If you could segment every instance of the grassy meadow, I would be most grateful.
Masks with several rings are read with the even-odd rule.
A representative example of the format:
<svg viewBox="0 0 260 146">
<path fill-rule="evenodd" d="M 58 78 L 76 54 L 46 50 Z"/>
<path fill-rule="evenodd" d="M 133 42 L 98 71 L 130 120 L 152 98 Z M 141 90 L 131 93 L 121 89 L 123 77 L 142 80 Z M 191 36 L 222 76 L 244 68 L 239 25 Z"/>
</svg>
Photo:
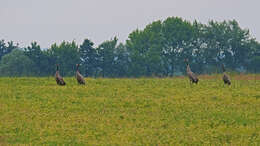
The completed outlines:
<svg viewBox="0 0 260 146">
<path fill-rule="evenodd" d="M 35 145 L 59 145 L 63 144 L 68 145 L 260 145 L 260 75 L 236 75 L 232 76 L 232 86 L 224 86 L 220 75 L 214 75 L 212 76 L 199 76 L 200 80 L 198 85 L 190 85 L 189 81 L 186 77 L 164 78 L 116 79 L 86 78 L 86 86 L 78 85 L 73 77 L 64 78 L 67 84 L 66 86 L 57 86 L 54 77 L 35 78 L 31 77 L 17 78 L 0 78 L 0 145 L 18 144 Z"/>
</svg>

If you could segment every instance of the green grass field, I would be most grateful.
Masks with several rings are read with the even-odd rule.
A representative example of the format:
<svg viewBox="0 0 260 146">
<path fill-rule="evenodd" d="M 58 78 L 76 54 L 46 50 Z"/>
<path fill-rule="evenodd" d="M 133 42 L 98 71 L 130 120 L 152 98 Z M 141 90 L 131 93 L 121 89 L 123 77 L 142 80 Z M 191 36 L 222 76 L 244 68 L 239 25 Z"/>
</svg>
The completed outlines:
<svg viewBox="0 0 260 146">
<path fill-rule="evenodd" d="M 130 79 L 97 79 L 87 78 L 85 86 L 77 85 L 75 78 L 65 78 L 67 86 L 57 86 L 53 77 L 45 78 L 0 78 L 0 145 L 19 144 L 41 145 L 39 144 L 57 145 L 169 145 L 260 145 L 260 75 L 246 75 L 232 76 L 232 86 L 224 86 L 220 75 L 214 76 L 206 76 L 200 77 L 200 81 L 198 85 L 191 85 L 186 77 L 172 78 L 152 78 Z"/>
</svg>

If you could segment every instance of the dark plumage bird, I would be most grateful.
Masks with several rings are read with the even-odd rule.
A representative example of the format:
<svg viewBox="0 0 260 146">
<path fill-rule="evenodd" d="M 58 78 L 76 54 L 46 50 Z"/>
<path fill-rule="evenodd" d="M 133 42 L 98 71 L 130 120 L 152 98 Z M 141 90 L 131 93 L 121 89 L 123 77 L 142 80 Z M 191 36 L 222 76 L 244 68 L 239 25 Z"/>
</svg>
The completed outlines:
<svg viewBox="0 0 260 146">
<path fill-rule="evenodd" d="M 188 61 L 189 60 L 185 59 L 186 65 L 186 71 L 191 83 L 196 83 L 197 84 L 199 80 L 196 75 L 192 72 L 188 63 Z"/>
<path fill-rule="evenodd" d="M 56 68 L 55 79 L 58 85 L 66 85 L 66 84 L 62 77 L 59 73 L 59 66 L 57 63 Z"/>
<path fill-rule="evenodd" d="M 224 84 L 232 85 L 231 84 L 230 77 L 224 72 L 226 71 L 224 65 L 222 64 L 223 75 L 222 80 L 223 78 Z"/>
<path fill-rule="evenodd" d="M 79 84 L 84 84 L 85 86 L 85 82 L 84 78 L 80 73 L 78 67 L 79 69 L 79 64 L 76 64 L 76 78 Z"/>
</svg>

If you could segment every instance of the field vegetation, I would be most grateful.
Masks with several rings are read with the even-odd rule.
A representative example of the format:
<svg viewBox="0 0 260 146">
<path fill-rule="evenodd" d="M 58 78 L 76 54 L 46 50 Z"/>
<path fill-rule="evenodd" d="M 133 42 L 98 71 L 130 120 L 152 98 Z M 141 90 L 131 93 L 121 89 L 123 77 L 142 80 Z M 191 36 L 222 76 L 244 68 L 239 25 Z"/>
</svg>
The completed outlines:
<svg viewBox="0 0 260 146">
<path fill-rule="evenodd" d="M 224 85 L 220 75 L 214 75 L 210 76 L 199 76 L 200 80 L 198 85 L 191 85 L 186 77 L 160 78 L 120 78 L 109 79 L 99 78 L 86 78 L 86 86 L 78 85 L 75 78 L 65 76 L 66 86 L 57 86 L 53 77 L 46 77 L 38 78 L 30 77 L 8 78 L 0 78 L 0 145 L 15 144 L 25 144 L 38 145 L 42 144 L 55 145 L 169 145 L 260 145 L 260 75 L 235 75 L 231 76 L 232 82 L 231 86 Z"/>
</svg>

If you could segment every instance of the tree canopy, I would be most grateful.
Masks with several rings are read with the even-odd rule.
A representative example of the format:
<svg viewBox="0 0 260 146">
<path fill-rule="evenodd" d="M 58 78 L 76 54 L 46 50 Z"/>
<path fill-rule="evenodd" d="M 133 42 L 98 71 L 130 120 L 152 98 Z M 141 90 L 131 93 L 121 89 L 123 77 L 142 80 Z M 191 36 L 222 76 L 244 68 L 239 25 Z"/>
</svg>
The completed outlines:
<svg viewBox="0 0 260 146">
<path fill-rule="evenodd" d="M 215 73 L 220 71 L 220 65 L 225 64 L 227 70 L 249 72 L 260 72 L 259 68 L 260 62 L 260 44 L 256 39 L 251 36 L 249 30 L 241 28 L 236 20 L 221 21 L 221 22 L 212 20 L 205 24 L 200 23 L 196 20 L 192 22 L 183 19 L 179 17 L 169 17 L 164 20 L 155 21 L 149 24 L 143 29 L 137 29 L 132 31 L 129 35 L 125 43 L 119 43 L 117 36 L 105 41 L 95 47 L 94 43 L 90 39 L 86 38 L 82 43 L 78 45 L 74 41 L 70 42 L 65 41 L 60 44 L 54 43 L 48 50 L 42 50 L 40 46 L 36 42 L 32 42 L 28 47 L 22 48 L 13 52 L 12 51 L 19 47 L 11 41 L 6 44 L 4 40 L 0 40 L 0 76 L 21 76 L 25 75 L 44 76 L 51 76 L 55 71 L 55 64 L 60 64 L 62 74 L 66 76 L 72 76 L 75 72 L 75 64 L 81 64 L 80 71 L 85 76 L 100 77 L 129 77 L 152 76 L 170 76 L 183 74 L 185 70 L 185 66 L 184 59 L 188 59 L 191 67 L 194 72 L 198 74 L 202 74 Z M 12 63 L 14 58 L 22 58 L 27 60 L 26 66 L 20 64 Z M 9 71 L 17 67 L 26 67 L 27 73 L 18 71 L 14 74 Z"/>
</svg>

